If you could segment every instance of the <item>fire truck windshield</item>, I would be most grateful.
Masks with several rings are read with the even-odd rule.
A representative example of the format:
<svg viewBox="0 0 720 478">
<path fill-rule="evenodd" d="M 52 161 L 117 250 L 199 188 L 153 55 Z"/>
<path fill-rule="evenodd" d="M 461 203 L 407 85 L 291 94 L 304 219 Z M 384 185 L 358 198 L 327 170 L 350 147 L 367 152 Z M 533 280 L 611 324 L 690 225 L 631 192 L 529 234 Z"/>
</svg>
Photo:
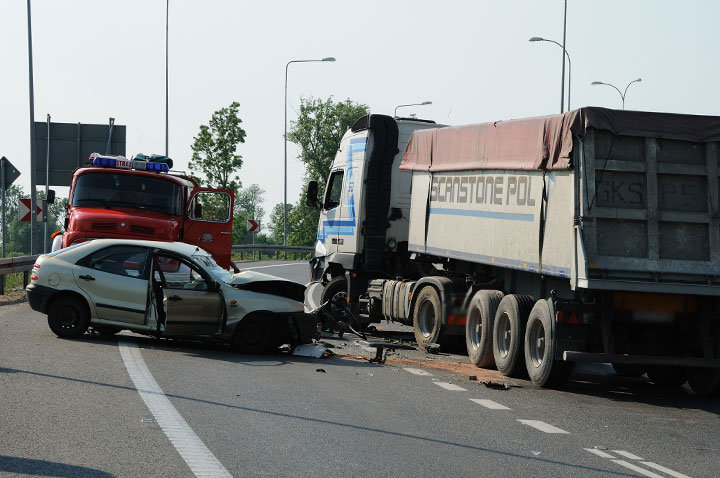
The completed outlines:
<svg viewBox="0 0 720 478">
<path fill-rule="evenodd" d="M 150 177 L 145 175 L 117 174 L 105 172 L 90 172 L 79 175 L 76 181 L 71 204 L 77 207 L 100 205 L 106 207 L 126 207 L 150 210 L 177 216 L 182 214 L 182 194 L 180 185 L 172 181 L 157 177 Z"/>
</svg>

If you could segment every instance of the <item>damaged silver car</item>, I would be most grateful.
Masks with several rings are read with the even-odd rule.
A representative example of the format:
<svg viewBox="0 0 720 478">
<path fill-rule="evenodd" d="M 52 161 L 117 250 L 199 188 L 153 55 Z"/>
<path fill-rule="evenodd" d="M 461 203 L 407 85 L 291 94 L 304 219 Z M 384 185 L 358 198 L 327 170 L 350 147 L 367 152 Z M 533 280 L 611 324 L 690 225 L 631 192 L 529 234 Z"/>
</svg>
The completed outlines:
<svg viewBox="0 0 720 478">
<path fill-rule="evenodd" d="M 304 286 L 284 279 L 251 271 L 241 271 L 234 274 L 221 268 L 206 251 L 190 244 L 134 240 L 98 239 L 40 256 L 32 270 L 31 281 L 26 290 L 29 303 L 34 310 L 47 314 L 50 329 L 61 338 L 78 338 L 91 327 L 102 334 L 113 334 L 123 330 L 159 337 L 189 338 L 230 343 L 234 349 L 244 353 L 260 353 L 273 350 L 281 345 L 309 343 L 317 333 L 317 317 L 303 313 Z"/>
</svg>

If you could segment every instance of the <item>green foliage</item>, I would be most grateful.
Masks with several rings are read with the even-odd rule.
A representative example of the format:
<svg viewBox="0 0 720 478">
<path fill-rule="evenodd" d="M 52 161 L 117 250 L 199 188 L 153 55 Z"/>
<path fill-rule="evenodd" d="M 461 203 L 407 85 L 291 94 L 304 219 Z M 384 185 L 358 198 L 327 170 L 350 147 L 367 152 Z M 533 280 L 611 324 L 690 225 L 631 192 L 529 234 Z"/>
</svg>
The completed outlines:
<svg viewBox="0 0 720 478">
<path fill-rule="evenodd" d="M 208 125 L 201 125 L 199 133 L 194 139 L 192 147 L 193 154 L 189 163 L 189 167 L 194 176 L 204 176 L 206 179 L 205 183 L 214 187 L 233 190 L 237 192 L 241 186 L 240 178 L 233 174 L 240 169 L 243 163 L 242 156 L 236 154 L 238 144 L 245 142 L 246 131 L 240 126 L 242 122 L 238 115 L 239 103 L 234 101 L 230 106 L 214 112 Z"/>
<path fill-rule="evenodd" d="M 28 196 L 20 186 L 14 185 L 6 190 L 6 205 L 7 241 L 5 249 L 6 257 L 18 256 L 30 254 L 30 222 L 19 222 L 18 209 L 19 199 Z M 47 239 L 48 247 L 52 242 L 51 234 L 56 231 L 62 230 L 67 204 L 67 198 L 57 198 L 54 204 L 48 206 L 49 212 L 48 235 Z M 38 223 L 38 246 L 42 253 L 45 223 Z M 44 190 L 37 190 L 37 197 L 38 202 L 46 197 Z"/>
<path fill-rule="evenodd" d="M 284 217 L 283 204 L 278 202 L 274 207 L 270 215 L 268 226 L 269 237 L 272 243 L 282 245 L 284 240 Z M 291 216 L 294 206 L 291 204 L 287 204 L 288 226 L 291 224 L 289 219 Z M 289 227 L 289 231 L 291 231 L 292 227 Z"/>
<path fill-rule="evenodd" d="M 252 234 L 247 232 L 247 220 L 252 219 L 260 221 L 262 226 L 263 217 L 265 212 L 262 206 L 264 199 L 265 190 L 255 183 L 247 188 L 242 189 L 236 196 L 233 230 L 233 244 L 252 243 Z M 255 242 L 258 243 L 256 238 L 260 235 L 257 233 Z"/>
<path fill-rule="evenodd" d="M 310 207 L 305 203 L 306 185 L 295 207 L 288 214 L 288 245 L 299 246 L 314 246 L 317 236 L 318 225 L 320 210 Z"/>
<path fill-rule="evenodd" d="M 301 100 L 299 114 L 297 120 L 291 123 L 288 139 L 298 145 L 301 149 L 300 158 L 306 168 L 306 178 L 319 180 L 321 187 L 325 185 L 327 181 L 330 167 L 337 151 L 342 137 L 348 128 L 359 118 L 368 114 L 369 109 L 367 105 L 356 103 L 347 98 L 344 102 L 335 102 L 331 97 L 325 100 L 310 98 Z"/>
</svg>

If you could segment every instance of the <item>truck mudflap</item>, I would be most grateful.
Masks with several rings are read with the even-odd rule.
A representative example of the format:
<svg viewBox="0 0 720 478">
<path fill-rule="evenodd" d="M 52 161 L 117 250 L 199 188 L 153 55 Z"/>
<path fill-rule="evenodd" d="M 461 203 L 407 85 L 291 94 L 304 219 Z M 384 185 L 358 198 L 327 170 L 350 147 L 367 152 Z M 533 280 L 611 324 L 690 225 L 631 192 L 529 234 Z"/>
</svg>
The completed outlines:
<svg viewBox="0 0 720 478">
<path fill-rule="evenodd" d="M 699 368 L 720 369 L 720 359 L 712 359 L 692 357 L 655 356 L 620 354 L 596 353 L 573 351 L 564 351 L 562 354 L 562 360 L 572 362 L 588 362 L 622 364 L 670 366 L 683 366 L 695 368 Z"/>
</svg>

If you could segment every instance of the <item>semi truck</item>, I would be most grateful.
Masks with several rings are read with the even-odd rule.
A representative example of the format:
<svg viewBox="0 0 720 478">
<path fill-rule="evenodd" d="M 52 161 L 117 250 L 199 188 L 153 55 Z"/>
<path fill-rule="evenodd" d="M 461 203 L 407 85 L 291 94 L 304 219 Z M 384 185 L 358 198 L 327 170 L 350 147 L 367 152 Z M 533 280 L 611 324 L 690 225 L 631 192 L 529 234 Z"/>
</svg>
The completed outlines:
<svg viewBox="0 0 720 478">
<path fill-rule="evenodd" d="M 142 160 L 92 153 L 87 165 L 73 171 L 63 232 L 59 231 L 53 237 L 53 251 L 77 243 L 98 238 L 146 239 L 171 242 L 178 241 L 197 245 L 209 252 L 225 270 L 231 267 L 232 228 L 234 191 L 200 187 L 193 178 L 181 172 L 171 171 L 167 162 Z"/>
<path fill-rule="evenodd" d="M 470 361 L 479 367 L 494 367 L 507 376 L 528 376 L 538 387 L 562 387 L 578 362 L 609 362 L 620 375 L 647 375 L 652 382 L 669 387 L 688 383 L 697 394 L 720 393 L 720 199 L 718 178 L 720 117 L 614 110 L 587 106 L 559 115 L 450 127 L 371 114 L 358 120 L 343 137 L 322 199 L 317 199 L 317 183 L 309 183 L 307 202 L 321 209 L 315 256 L 310 262 L 311 280 L 324 300 L 343 297 L 366 324 L 386 319 L 413 326 L 418 346 L 464 340 Z"/>
</svg>

